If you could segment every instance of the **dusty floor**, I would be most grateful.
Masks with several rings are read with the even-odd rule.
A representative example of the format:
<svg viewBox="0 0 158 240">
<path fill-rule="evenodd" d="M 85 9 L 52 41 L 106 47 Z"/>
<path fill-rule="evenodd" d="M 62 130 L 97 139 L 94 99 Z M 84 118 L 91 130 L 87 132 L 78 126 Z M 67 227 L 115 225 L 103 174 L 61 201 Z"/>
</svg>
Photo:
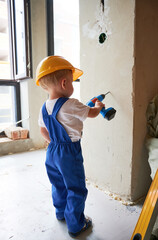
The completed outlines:
<svg viewBox="0 0 158 240">
<path fill-rule="evenodd" d="M 15 240 L 66 240 L 71 239 L 67 232 L 66 222 L 60 222 L 56 220 L 51 199 L 51 187 L 46 174 L 44 162 L 45 160 L 45 150 L 40 150 L 36 151 L 11 155 L 0 157 L 0 240 L 6 240 L 10 239 Z M 89 240 L 130 240 L 133 231 L 141 210 L 141 206 L 124 206 L 119 202 L 108 196 L 103 192 L 96 188 L 91 184 L 87 184 L 89 192 L 86 204 L 85 214 L 91 217 L 93 221 L 93 228 L 76 239 Z"/>
</svg>

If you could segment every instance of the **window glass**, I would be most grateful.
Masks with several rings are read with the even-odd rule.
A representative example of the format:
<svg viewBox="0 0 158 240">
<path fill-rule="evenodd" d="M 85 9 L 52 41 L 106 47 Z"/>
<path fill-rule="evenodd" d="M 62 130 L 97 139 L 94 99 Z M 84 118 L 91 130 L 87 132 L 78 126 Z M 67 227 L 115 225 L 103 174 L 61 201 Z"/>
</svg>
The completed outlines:
<svg viewBox="0 0 158 240">
<path fill-rule="evenodd" d="M 9 27 L 8 22 L 9 24 L 8 17 L 8 8 L 7 1 L 3 0 L 5 1 L 0 0 L 0 80 L 4 80 L 3 81 L 11 79 L 12 74 L 11 67 L 10 58 L 10 54 L 9 47 L 10 49 L 9 42 Z M 14 101 L 14 87 L 12 86 L 1 86 L 0 84 L 0 130 L 2 130 L 9 125 L 14 122 L 15 122 L 15 115 L 14 108 L 15 110 Z"/>
<path fill-rule="evenodd" d="M 57 55 L 62 56 L 72 63 L 72 65 L 78 68 L 80 68 L 80 49 L 79 22 L 79 0 L 53 0 L 54 6 L 53 5 L 54 10 L 54 54 Z M 80 96 L 80 83 L 78 82 L 74 82 L 74 93 L 72 97 L 78 98 L 79 100 Z"/>
<path fill-rule="evenodd" d="M 0 131 L 2 130 L 6 127 L 13 124 L 15 121 L 15 113 L 14 111 L 15 107 L 15 102 L 14 87 L 12 86 L 0 86 Z"/>
<path fill-rule="evenodd" d="M 25 42 L 26 44 L 25 37 L 25 27 L 24 22 L 25 18 L 24 13 L 24 2 L 20 0 L 16 0 L 15 2 L 14 0 L 15 14 L 15 40 L 16 58 L 16 74 L 20 76 L 20 77 L 25 76 L 26 76 L 26 53 Z"/>
<path fill-rule="evenodd" d="M 75 66 L 78 67 L 80 66 L 79 49 L 79 0 L 66 0 L 68 1 L 62 0 L 54 0 L 54 39 L 55 51 L 55 55 L 59 55 L 63 56 L 68 60 Z"/>
<path fill-rule="evenodd" d="M 10 59 L 9 52 L 10 54 L 9 47 L 9 39 L 8 22 L 8 12 L 7 1 L 4 1 L 0 0 L 0 79 L 6 80 L 4 79 L 10 79 L 11 77 Z"/>
</svg>

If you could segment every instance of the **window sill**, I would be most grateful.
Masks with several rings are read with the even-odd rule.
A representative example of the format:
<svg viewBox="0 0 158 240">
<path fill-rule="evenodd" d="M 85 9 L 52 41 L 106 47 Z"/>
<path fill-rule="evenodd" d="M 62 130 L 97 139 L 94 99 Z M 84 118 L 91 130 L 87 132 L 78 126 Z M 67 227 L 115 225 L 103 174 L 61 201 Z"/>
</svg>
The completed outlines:
<svg viewBox="0 0 158 240">
<path fill-rule="evenodd" d="M 3 143 L 9 142 L 13 141 L 13 140 L 6 137 L 0 137 L 0 144 Z"/>
<path fill-rule="evenodd" d="M 34 148 L 33 144 L 32 139 L 28 138 L 27 139 L 23 139 L 13 140 L 6 137 L 1 137 L 0 140 L 0 156 L 5 155 L 21 152 L 23 152 L 31 150 Z"/>
<path fill-rule="evenodd" d="M 20 141 L 24 141 L 24 140 L 28 141 L 29 139 L 30 138 L 22 139 L 18 139 L 14 140 L 4 136 L 5 137 L 0 137 L 0 144 L 2 143 L 13 142 L 17 141 L 15 142 Z"/>
</svg>

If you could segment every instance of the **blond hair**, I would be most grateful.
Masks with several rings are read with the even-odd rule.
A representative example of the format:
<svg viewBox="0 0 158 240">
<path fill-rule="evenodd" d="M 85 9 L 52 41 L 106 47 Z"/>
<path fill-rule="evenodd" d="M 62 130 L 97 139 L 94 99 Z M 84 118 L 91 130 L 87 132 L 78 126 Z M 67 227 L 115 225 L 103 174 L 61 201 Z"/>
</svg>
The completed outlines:
<svg viewBox="0 0 158 240">
<path fill-rule="evenodd" d="M 59 70 L 44 76 L 40 79 L 39 80 L 39 84 L 42 88 L 47 89 L 51 86 L 53 85 L 57 85 L 58 83 L 61 79 L 61 78 L 65 77 L 66 79 L 67 77 L 70 73 L 71 72 L 73 71 L 68 69 L 62 69 L 64 70 Z"/>
</svg>

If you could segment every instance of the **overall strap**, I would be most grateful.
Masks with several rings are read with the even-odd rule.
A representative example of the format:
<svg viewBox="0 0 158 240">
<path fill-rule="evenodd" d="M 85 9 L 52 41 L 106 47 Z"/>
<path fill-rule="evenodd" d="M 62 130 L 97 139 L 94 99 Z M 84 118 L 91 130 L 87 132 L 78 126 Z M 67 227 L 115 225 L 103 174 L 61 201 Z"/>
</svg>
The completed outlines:
<svg viewBox="0 0 158 240">
<path fill-rule="evenodd" d="M 69 98 L 62 97 L 57 100 L 53 109 L 52 115 L 55 119 L 57 115 L 57 114 L 62 106 Z"/>
<path fill-rule="evenodd" d="M 48 116 L 48 113 L 46 107 L 46 102 L 45 102 L 42 107 L 42 112 L 43 118 Z"/>
<path fill-rule="evenodd" d="M 46 103 L 44 104 L 42 108 L 43 120 L 47 129 L 49 133 L 50 138 L 52 143 L 72 143 L 72 142 L 64 127 L 63 127 L 57 119 L 56 116 L 58 112 L 62 106 L 68 99 L 69 98 L 59 98 L 56 102 L 54 106 L 53 111 L 51 115 L 48 114 L 46 107 Z"/>
</svg>

